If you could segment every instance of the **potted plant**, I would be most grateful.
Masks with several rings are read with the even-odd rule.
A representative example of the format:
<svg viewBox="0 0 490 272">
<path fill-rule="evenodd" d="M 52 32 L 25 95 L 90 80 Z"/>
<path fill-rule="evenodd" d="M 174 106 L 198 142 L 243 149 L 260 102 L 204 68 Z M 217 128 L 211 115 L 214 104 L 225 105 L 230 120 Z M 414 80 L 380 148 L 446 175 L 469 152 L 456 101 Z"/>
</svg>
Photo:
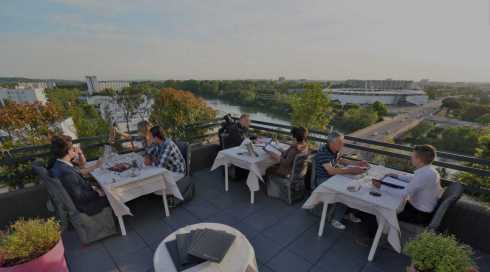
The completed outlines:
<svg viewBox="0 0 490 272">
<path fill-rule="evenodd" d="M 415 239 L 408 242 L 404 249 L 405 254 L 411 258 L 411 266 L 407 268 L 407 272 L 464 272 L 477 271 L 472 257 L 473 253 L 471 248 L 466 245 L 458 243 L 454 236 L 450 235 L 435 234 L 435 233 L 426 231 L 422 233 Z"/>
<path fill-rule="evenodd" d="M 58 222 L 52 218 L 48 219 L 28 219 L 30 220 L 20 219 L 10 225 L 6 232 L 0 233 L 0 272 L 67 272 L 68 270 L 64 255 L 64 248 L 60 233 L 61 228 Z"/>
</svg>

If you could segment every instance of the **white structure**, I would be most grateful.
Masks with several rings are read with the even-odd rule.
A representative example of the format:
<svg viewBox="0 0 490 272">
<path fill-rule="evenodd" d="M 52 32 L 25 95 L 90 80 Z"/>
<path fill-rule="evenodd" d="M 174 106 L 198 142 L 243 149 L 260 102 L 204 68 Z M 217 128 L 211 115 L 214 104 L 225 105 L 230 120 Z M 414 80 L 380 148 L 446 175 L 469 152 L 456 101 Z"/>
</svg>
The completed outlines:
<svg viewBox="0 0 490 272">
<path fill-rule="evenodd" d="M 112 97 L 99 95 L 95 95 L 87 97 L 87 103 L 94 106 L 105 120 L 109 121 L 112 123 L 116 123 L 118 127 L 121 131 L 127 131 L 127 127 L 126 120 L 124 114 L 123 108 L 120 107 Z M 146 100 L 138 107 L 137 112 L 134 117 L 130 120 L 129 124 L 130 130 L 137 130 L 137 123 L 143 120 L 147 120 L 149 118 L 154 100 Z"/>
<path fill-rule="evenodd" d="M 16 87 L 14 88 L 19 89 L 30 89 L 41 88 L 45 89 L 48 88 L 52 88 L 56 87 L 56 85 L 55 81 L 51 80 L 47 80 L 49 81 L 31 82 L 21 82 L 17 83 Z"/>
<path fill-rule="evenodd" d="M 109 81 L 98 81 L 96 76 L 86 76 L 86 80 L 87 88 L 89 95 L 92 95 L 105 89 L 111 89 L 115 91 L 119 91 L 126 87 L 130 87 L 130 82 L 128 81 L 117 80 Z"/>
<path fill-rule="evenodd" d="M 401 105 L 405 104 L 422 105 L 428 102 L 428 97 L 424 91 L 420 90 L 393 90 L 375 89 L 353 88 L 343 88 L 341 89 L 332 89 L 334 90 L 324 89 L 325 93 L 330 95 L 331 100 L 337 100 L 342 104 L 354 104 L 367 105 L 372 104 L 378 101 L 382 102 L 387 105 Z"/>
<path fill-rule="evenodd" d="M 45 104 L 47 100 L 45 93 L 44 88 L 18 88 L 14 89 L 0 88 L 0 105 L 4 106 L 6 101 L 10 101 L 20 103 L 32 103 L 39 102 Z"/>
</svg>

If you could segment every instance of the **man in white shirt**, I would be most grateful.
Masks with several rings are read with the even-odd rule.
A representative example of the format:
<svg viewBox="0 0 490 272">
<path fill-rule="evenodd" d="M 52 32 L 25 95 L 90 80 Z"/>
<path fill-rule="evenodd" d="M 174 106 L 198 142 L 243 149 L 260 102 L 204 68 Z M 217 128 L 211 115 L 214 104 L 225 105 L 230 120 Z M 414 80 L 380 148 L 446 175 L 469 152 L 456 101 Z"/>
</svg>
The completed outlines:
<svg viewBox="0 0 490 272">
<path fill-rule="evenodd" d="M 440 175 L 432 165 L 432 163 L 436 155 L 436 151 L 434 147 L 430 145 L 417 145 L 414 148 L 411 158 L 411 162 L 416 169 L 411 177 L 402 175 L 390 174 L 388 176 L 408 182 L 406 189 L 406 198 L 407 202 L 404 211 L 399 214 L 398 215 L 399 220 L 419 225 L 428 225 L 432 219 L 432 215 L 437 206 L 438 202 L 443 190 L 440 184 Z"/>
</svg>

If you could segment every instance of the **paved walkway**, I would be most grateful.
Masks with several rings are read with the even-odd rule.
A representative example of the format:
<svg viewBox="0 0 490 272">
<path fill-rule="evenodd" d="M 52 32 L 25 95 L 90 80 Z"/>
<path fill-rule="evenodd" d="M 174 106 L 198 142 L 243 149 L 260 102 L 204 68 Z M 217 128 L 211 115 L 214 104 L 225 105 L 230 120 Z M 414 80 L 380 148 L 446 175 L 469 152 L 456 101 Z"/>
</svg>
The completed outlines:
<svg viewBox="0 0 490 272">
<path fill-rule="evenodd" d="M 172 210 L 170 218 L 165 218 L 160 196 L 151 195 L 139 198 L 129 203 L 134 215 L 126 218 L 128 233 L 127 237 L 115 236 L 87 246 L 81 246 L 75 231 L 64 232 L 63 236 L 68 264 L 71 272 L 85 271 L 90 272 L 126 272 L 153 271 L 153 253 L 162 239 L 174 230 L 186 225 L 201 222 L 216 222 L 230 225 L 240 230 L 254 245 L 260 272 L 301 272 L 305 271 L 318 272 L 332 271 L 339 272 L 384 272 L 404 271 L 405 266 L 410 262 L 408 258 L 386 248 L 379 248 L 373 263 L 367 262 L 368 246 L 363 246 L 356 242 L 362 235 L 363 224 L 349 225 L 347 231 L 338 231 L 327 226 L 323 237 L 316 236 L 319 219 L 300 208 L 302 203 L 290 206 L 279 200 L 267 198 L 262 191 L 256 194 L 256 202 L 253 206 L 249 202 L 249 192 L 244 182 L 230 182 L 230 191 L 225 194 L 222 170 L 220 169 L 213 172 L 203 171 L 196 173 L 197 191 L 195 198 L 189 203 Z M 482 271 L 490 271 L 490 255 L 481 255 L 478 261 Z"/>
</svg>

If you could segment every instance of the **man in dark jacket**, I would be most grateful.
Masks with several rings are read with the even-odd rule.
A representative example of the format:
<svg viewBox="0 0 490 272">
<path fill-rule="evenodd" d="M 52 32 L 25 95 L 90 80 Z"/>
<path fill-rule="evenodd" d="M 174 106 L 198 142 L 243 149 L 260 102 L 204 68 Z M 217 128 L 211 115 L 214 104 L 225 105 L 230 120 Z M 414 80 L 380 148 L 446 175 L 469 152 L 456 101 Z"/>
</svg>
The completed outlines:
<svg viewBox="0 0 490 272">
<path fill-rule="evenodd" d="M 103 208 L 108 207 L 108 202 L 102 190 L 94 185 L 92 185 L 81 175 L 86 175 L 100 166 L 102 162 L 98 161 L 94 166 L 89 167 L 85 167 L 85 157 L 80 148 L 73 146 L 71 137 L 63 135 L 53 137 L 52 142 L 52 151 L 56 159 L 50 171 L 51 176 L 59 179 L 65 189 L 72 199 L 76 207 L 80 212 L 92 215 L 99 213 Z M 78 164 L 80 168 L 74 166 Z"/>
<path fill-rule="evenodd" d="M 228 135 L 225 140 L 225 148 L 228 148 L 238 146 L 242 143 L 245 138 L 249 138 L 254 139 L 256 135 L 252 135 L 249 130 L 250 128 L 251 123 L 250 116 L 247 114 L 242 114 L 239 119 L 239 123 L 235 124 L 228 129 Z"/>
</svg>

